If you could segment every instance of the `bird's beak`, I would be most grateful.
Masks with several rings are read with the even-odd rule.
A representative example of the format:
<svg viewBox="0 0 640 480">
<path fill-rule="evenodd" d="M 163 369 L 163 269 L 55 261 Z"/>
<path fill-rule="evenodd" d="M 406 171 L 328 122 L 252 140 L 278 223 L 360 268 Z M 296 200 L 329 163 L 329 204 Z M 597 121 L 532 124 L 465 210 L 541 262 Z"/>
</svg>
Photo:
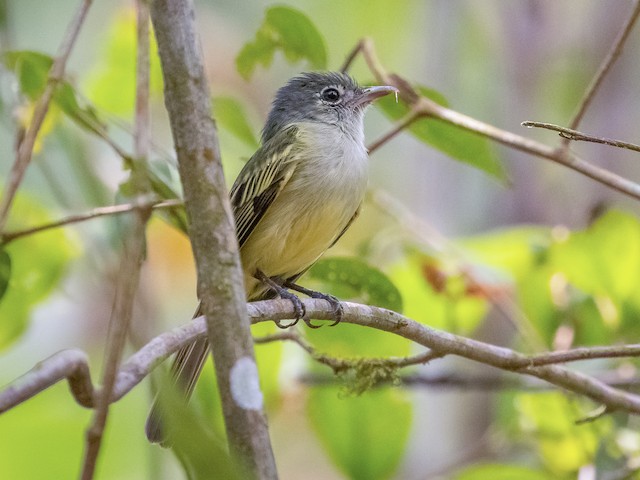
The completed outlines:
<svg viewBox="0 0 640 480">
<path fill-rule="evenodd" d="M 390 93 L 395 93 L 397 100 L 398 89 L 394 87 L 390 86 L 372 86 L 364 89 L 358 97 L 354 99 L 356 106 L 365 106 L 369 104 L 378 98 L 386 95 Z"/>
</svg>

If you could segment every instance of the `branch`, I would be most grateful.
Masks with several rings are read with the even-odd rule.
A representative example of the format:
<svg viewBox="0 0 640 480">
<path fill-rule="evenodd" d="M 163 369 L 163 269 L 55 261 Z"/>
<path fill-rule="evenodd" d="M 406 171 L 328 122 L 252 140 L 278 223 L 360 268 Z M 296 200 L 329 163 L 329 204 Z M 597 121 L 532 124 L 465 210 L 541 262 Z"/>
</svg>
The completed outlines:
<svg viewBox="0 0 640 480">
<path fill-rule="evenodd" d="M 616 147 L 640 152 L 640 145 L 625 142 L 617 140 L 600 137 L 591 136 L 575 130 L 548 123 L 531 121 L 526 121 L 521 123 L 522 126 L 530 128 L 541 128 L 559 132 L 559 136 L 565 139 L 576 141 L 583 141 L 604 144 Z"/>
<path fill-rule="evenodd" d="M 299 346 L 305 351 L 316 361 L 331 368 L 335 374 L 339 374 L 349 370 L 353 370 L 364 364 L 373 364 L 394 369 L 410 366 L 429 363 L 427 362 L 441 357 L 442 355 L 429 350 L 420 354 L 407 357 L 397 358 L 373 358 L 343 359 L 320 353 L 311 345 L 301 337 L 297 330 L 291 330 L 280 332 L 253 339 L 256 344 L 264 344 L 276 341 L 291 341 Z"/>
<path fill-rule="evenodd" d="M 604 78 L 610 70 L 612 66 L 618 58 L 622 52 L 623 47 L 640 13 L 640 1 L 636 1 L 635 5 L 630 16 L 618 35 L 606 58 L 604 60 L 584 95 L 580 103 L 578 110 L 570 124 L 570 129 L 575 130 L 578 126 L 601 84 Z"/>
<path fill-rule="evenodd" d="M 53 222 L 22 230 L 0 234 L 0 244 L 5 245 L 14 240 L 47 230 L 85 221 L 105 216 L 117 215 L 142 210 L 153 209 L 151 210 L 183 207 L 183 203 L 181 200 L 174 199 L 165 201 L 151 200 L 144 202 L 123 204 L 96 208 L 86 213 L 82 214 L 72 215 Z"/>
<path fill-rule="evenodd" d="M 517 372 L 539 378 L 566 390 L 586 396 L 606 406 L 611 410 L 619 409 L 636 414 L 640 414 L 640 397 L 610 387 L 584 374 L 555 365 L 535 366 L 535 362 L 541 362 L 541 355 L 530 357 L 504 347 L 500 347 L 430 328 L 394 312 L 375 307 L 344 302 L 344 322 L 366 326 L 396 334 L 428 348 L 442 355 L 452 354 L 504 370 Z M 293 317 L 293 309 L 289 301 L 283 300 L 257 302 L 250 304 L 249 312 L 255 323 L 267 320 L 278 321 Z M 332 320 L 331 310 L 323 300 L 304 300 L 308 317 L 320 320 Z M 597 358 L 603 352 L 598 352 L 588 358 Z M 586 358 L 583 352 L 579 359 Z"/>
<path fill-rule="evenodd" d="M 114 303 L 111 314 L 101 393 L 95 397 L 95 410 L 92 424 L 86 435 L 86 449 L 82 473 L 82 480 L 93 479 L 107 421 L 113 391 L 117 380 L 121 360 L 132 316 L 135 296 L 138 286 L 141 268 L 145 257 L 146 247 L 146 226 L 151 214 L 151 208 L 138 209 L 131 227 L 127 230 L 123 239 L 124 245 L 119 274 L 117 279 Z M 138 0 L 136 3 L 137 17 L 136 97 L 134 141 L 135 157 L 132 162 L 131 183 L 137 196 L 142 198 L 151 188 L 145 172 L 149 148 L 149 45 L 149 9 L 146 0 Z"/>
<path fill-rule="evenodd" d="M 208 336 L 213 354 L 230 452 L 232 457 L 245 472 L 245 477 L 267 479 L 278 478 L 265 417 L 246 306 L 243 275 L 239 257 L 239 249 L 220 157 L 217 132 L 210 114 L 210 100 L 199 41 L 196 34 L 193 0 L 154 0 L 151 5 L 151 13 L 162 66 L 165 89 L 165 103 L 168 111 L 177 156 L 187 212 L 190 219 L 189 233 L 196 262 L 198 281 L 198 291 L 208 323 Z"/>
<path fill-rule="evenodd" d="M 344 315 L 342 321 L 393 333 L 431 349 L 421 360 L 428 361 L 436 356 L 455 355 L 503 370 L 536 377 L 556 386 L 588 397 L 612 410 L 618 409 L 640 415 L 640 397 L 611 387 L 604 382 L 624 387 L 638 385 L 638 381 L 614 379 L 596 379 L 551 363 L 604 358 L 640 356 L 640 345 L 582 348 L 560 352 L 551 352 L 527 356 L 507 348 L 500 347 L 431 328 L 394 312 L 379 308 L 344 302 Z M 93 394 L 85 357 L 82 352 L 73 351 L 59 353 L 44 361 L 22 377 L 8 385 L 0 394 L 0 413 L 12 408 L 65 377 L 69 379 L 72 392 L 78 403 L 86 407 L 93 407 Z M 116 380 L 110 402 L 116 402 L 136 386 L 160 363 L 180 348 L 206 332 L 205 318 L 201 316 L 184 325 L 156 337 L 123 363 Z M 284 320 L 293 317 L 293 307 L 288 300 L 270 300 L 247 304 L 248 311 L 253 323 L 274 320 Z M 315 319 L 333 321 L 333 307 L 323 300 L 303 299 L 308 316 Z M 409 364 L 422 363 L 417 356 L 394 360 L 400 367 L 403 362 Z M 282 339 L 294 339 L 296 335 L 283 335 Z"/>
<path fill-rule="evenodd" d="M 411 388 L 426 388 L 433 390 L 448 391 L 452 390 L 469 392 L 473 390 L 486 392 L 510 390 L 527 391 L 545 391 L 554 390 L 554 386 L 535 378 L 528 381 L 513 375 L 480 374 L 476 375 L 462 374 L 454 372 L 448 372 L 443 374 L 431 375 L 403 375 L 396 378 L 393 384 Z M 622 379 L 616 374 L 594 377 L 599 381 L 609 386 L 627 390 L 633 389 L 637 390 L 640 386 L 640 379 L 632 380 Z M 309 373 L 301 376 L 300 381 L 307 385 L 339 385 L 339 380 L 334 376 Z"/>
<path fill-rule="evenodd" d="M 44 120 L 58 83 L 63 79 L 67 61 L 93 0 L 83 0 L 69 25 L 64 39 L 48 75 L 47 84 L 42 94 L 35 105 L 31 122 L 18 147 L 15 161 L 11 169 L 0 205 L 0 233 L 4 229 L 13 200 L 32 157 L 33 149 L 36 139 Z"/>
<path fill-rule="evenodd" d="M 401 98 L 410 105 L 411 110 L 405 119 L 400 120 L 399 124 L 407 126 L 408 119 L 413 119 L 416 115 L 420 118 L 431 118 L 439 120 L 488 138 L 511 148 L 536 156 L 547 159 L 574 170 L 624 194 L 640 200 L 640 185 L 608 170 L 596 166 L 582 159 L 568 150 L 561 148 L 554 148 L 541 143 L 501 129 L 440 105 L 416 92 L 406 80 L 397 75 L 387 73 L 379 61 L 377 57 L 373 43 L 370 39 L 362 39 L 359 49 L 371 71 L 379 82 L 399 88 Z M 385 141 L 377 141 L 374 145 L 377 149 Z"/>
</svg>

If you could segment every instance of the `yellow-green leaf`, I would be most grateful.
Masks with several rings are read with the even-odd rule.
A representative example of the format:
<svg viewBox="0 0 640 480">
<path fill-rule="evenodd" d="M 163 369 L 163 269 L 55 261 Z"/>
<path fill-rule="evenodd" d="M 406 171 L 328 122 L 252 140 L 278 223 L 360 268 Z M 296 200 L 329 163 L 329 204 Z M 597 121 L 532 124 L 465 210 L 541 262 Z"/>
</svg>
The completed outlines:
<svg viewBox="0 0 640 480">
<path fill-rule="evenodd" d="M 340 387 L 314 387 L 308 397 L 307 410 L 311 423 L 323 446 L 332 460 L 351 480 L 370 480 L 385 479 L 391 477 L 397 468 L 404 454 L 411 428 L 412 406 L 407 394 L 397 389 L 387 388 L 374 390 L 357 397 L 340 395 Z"/>
<path fill-rule="evenodd" d="M 326 69 L 327 57 L 324 39 L 311 20 L 299 10 L 284 6 L 267 8 L 264 21 L 257 32 L 254 40 L 244 45 L 236 59 L 236 66 L 238 71 L 245 79 L 249 79 L 257 66 L 268 67 L 271 63 L 276 50 L 281 50 L 287 60 L 292 64 L 306 58 L 313 69 Z"/>
<path fill-rule="evenodd" d="M 218 96 L 213 99 L 213 114 L 219 126 L 226 129 L 237 138 L 245 143 L 250 147 L 254 149 L 258 148 L 259 144 L 247 119 L 246 113 L 241 103 L 234 98 L 222 96 Z"/>
<path fill-rule="evenodd" d="M 507 177 L 506 172 L 488 140 L 476 134 L 436 119 L 425 117 L 413 122 L 407 130 L 421 141 L 437 149 L 451 157 L 475 167 L 487 173 L 501 181 L 505 181 Z M 410 112 L 407 104 L 403 102 L 396 102 L 394 98 L 389 96 L 379 99 L 376 103 L 388 117 L 394 120 L 398 120 L 406 116 Z M 448 102 L 440 93 L 426 87 L 419 86 L 415 89 L 422 95 L 443 106 L 448 106 Z"/>
</svg>

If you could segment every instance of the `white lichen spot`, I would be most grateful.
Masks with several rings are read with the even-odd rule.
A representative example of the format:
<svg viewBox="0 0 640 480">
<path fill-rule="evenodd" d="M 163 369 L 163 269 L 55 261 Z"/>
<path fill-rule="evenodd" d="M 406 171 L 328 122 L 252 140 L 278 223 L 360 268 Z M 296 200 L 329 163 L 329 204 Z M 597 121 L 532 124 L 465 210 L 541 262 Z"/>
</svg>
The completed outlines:
<svg viewBox="0 0 640 480">
<path fill-rule="evenodd" d="M 257 410 L 261 410 L 263 406 L 263 395 L 259 386 L 259 378 L 256 364 L 250 357 L 242 357 L 235 363 L 230 372 L 230 388 L 232 397 L 237 405 L 244 409 Z"/>
</svg>

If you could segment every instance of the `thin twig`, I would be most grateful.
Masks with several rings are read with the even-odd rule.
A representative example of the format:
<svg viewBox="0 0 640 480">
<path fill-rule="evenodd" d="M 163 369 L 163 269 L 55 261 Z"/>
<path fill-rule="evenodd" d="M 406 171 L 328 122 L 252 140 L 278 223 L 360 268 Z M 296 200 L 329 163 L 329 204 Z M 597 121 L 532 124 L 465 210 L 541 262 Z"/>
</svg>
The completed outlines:
<svg viewBox="0 0 640 480">
<path fill-rule="evenodd" d="M 589 107 L 603 80 L 611 68 L 622 52 L 625 43 L 640 13 L 640 1 L 636 1 L 633 9 L 627 21 L 619 33 L 607 56 L 604 60 L 585 93 L 581 101 L 577 112 L 572 120 L 569 124 L 570 129 L 575 130 L 580 123 L 588 107 Z"/>
<path fill-rule="evenodd" d="M 86 435 L 86 447 L 81 478 L 85 480 L 89 480 L 93 478 L 105 428 L 113 390 L 117 377 L 120 361 L 124 347 L 132 313 L 134 300 L 145 250 L 145 230 L 150 210 L 141 210 L 136 217 L 136 221 L 124 240 L 124 246 L 120 269 L 117 279 L 115 297 L 110 320 L 110 330 L 105 355 L 104 370 L 102 378 L 102 389 L 96 397 L 94 417 Z"/>
<path fill-rule="evenodd" d="M 394 127 L 380 138 L 369 145 L 367 148 L 370 154 L 372 153 L 382 146 L 422 117 L 421 113 L 412 110 L 402 119 L 394 125 Z"/>
<path fill-rule="evenodd" d="M 443 374 L 427 375 L 401 375 L 396 378 L 396 384 L 409 388 L 422 388 L 441 391 L 455 390 L 460 391 L 497 391 L 512 390 L 538 392 L 553 390 L 554 386 L 535 378 L 527 379 L 515 374 L 498 375 L 492 374 L 481 374 L 473 375 L 455 372 L 448 372 Z M 593 377 L 599 381 L 611 387 L 626 390 L 637 390 L 640 386 L 640 379 L 623 379 L 613 372 L 605 372 L 607 373 Z M 308 385 L 340 385 L 340 380 L 331 375 L 312 373 L 305 373 L 300 378 L 301 382 Z M 377 386 L 384 386 L 384 383 Z"/>
<path fill-rule="evenodd" d="M 154 209 L 167 209 L 183 207 L 182 200 L 173 199 L 163 201 L 153 200 L 137 203 L 132 203 L 95 208 L 83 214 L 72 215 L 53 222 L 22 230 L 11 232 L 6 232 L 0 236 L 0 244 L 5 245 L 14 240 L 44 231 L 105 216 L 110 216 L 133 212 L 139 210 Z"/>
<path fill-rule="evenodd" d="M 530 121 L 526 121 L 521 123 L 522 126 L 530 128 L 541 128 L 559 132 L 560 136 L 566 139 L 574 141 L 583 141 L 604 144 L 616 147 L 640 152 L 640 145 L 638 145 L 618 140 L 592 136 L 575 130 L 549 123 Z"/>
<path fill-rule="evenodd" d="M 0 414 L 25 401 L 60 381 L 66 379 L 68 380 L 71 392 L 77 403 L 90 409 L 94 405 L 95 393 L 90 374 L 87 354 L 79 350 L 66 350 L 57 353 L 39 363 L 31 370 L 12 382 L 0 392 Z"/>
<path fill-rule="evenodd" d="M 149 7 L 148 0 L 136 0 L 137 18 L 137 28 L 136 83 L 135 114 L 134 131 L 134 154 L 137 159 L 146 161 L 149 157 L 151 133 L 150 128 L 150 112 L 149 108 L 150 88 L 150 74 Z"/>
<path fill-rule="evenodd" d="M 381 365 L 393 368 L 401 368 L 409 366 L 424 364 L 430 361 L 441 357 L 443 355 L 429 350 L 422 353 L 411 356 L 398 358 L 369 358 L 347 359 L 339 358 L 320 353 L 299 334 L 296 330 L 291 329 L 286 331 L 254 338 L 255 344 L 264 344 L 276 341 L 291 341 L 295 343 L 305 351 L 316 361 L 331 368 L 336 374 L 359 366 L 366 363 Z"/>
<path fill-rule="evenodd" d="M 133 312 L 134 301 L 146 248 L 145 232 L 147 223 L 151 215 L 151 208 L 135 210 L 135 221 L 123 240 L 124 245 L 121 266 L 116 285 L 116 293 L 110 321 L 110 329 L 105 358 L 101 393 L 97 396 L 92 426 L 87 430 L 86 449 L 82 472 L 82 480 L 89 480 L 93 478 L 107 420 L 112 397 Z M 137 42 L 138 48 L 136 62 L 136 103 L 134 129 L 134 138 L 135 158 L 132 165 L 131 182 L 138 196 L 143 197 L 150 189 L 150 184 L 145 172 L 149 147 L 149 45 L 149 7 L 146 0 L 137 0 Z"/>
<path fill-rule="evenodd" d="M 346 73 L 350 69 L 351 65 L 359 53 L 363 46 L 364 40 L 360 40 L 356 45 L 348 54 L 340 69 L 341 72 Z"/>
<path fill-rule="evenodd" d="M 623 345 L 600 347 L 584 347 L 563 351 L 557 351 L 534 355 L 529 356 L 529 361 L 531 366 L 538 366 L 573 362 L 593 359 L 598 358 L 602 359 L 607 358 L 613 358 L 636 357 L 640 356 L 640 344 Z"/>
<path fill-rule="evenodd" d="M 11 169 L 0 205 L 0 232 L 4 230 L 12 203 L 32 157 L 33 149 L 37 136 L 47 113 L 56 88 L 63 78 L 67 61 L 93 0 L 82 0 L 74 18 L 70 23 L 63 41 L 49 73 L 46 87 L 35 105 L 31 122 L 19 144 L 17 150 L 16 159 Z"/>
</svg>

